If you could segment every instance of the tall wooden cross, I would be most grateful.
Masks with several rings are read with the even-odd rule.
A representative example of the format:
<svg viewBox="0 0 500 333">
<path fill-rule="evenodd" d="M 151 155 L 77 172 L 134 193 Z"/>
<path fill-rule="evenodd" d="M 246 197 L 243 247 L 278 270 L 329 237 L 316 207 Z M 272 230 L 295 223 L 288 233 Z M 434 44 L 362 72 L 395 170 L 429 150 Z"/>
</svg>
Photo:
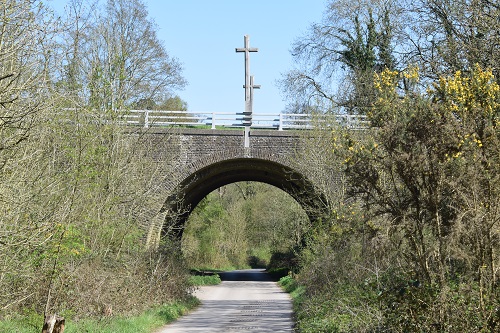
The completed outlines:
<svg viewBox="0 0 500 333">
<path fill-rule="evenodd" d="M 249 43 L 249 36 L 245 34 L 244 39 L 244 48 L 235 48 L 236 52 L 245 52 L 245 86 L 244 84 L 245 92 L 245 109 L 244 113 L 246 117 L 251 117 L 253 104 L 253 89 L 257 89 L 261 86 L 253 85 L 253 76 L 251 79 L 250 70 L 250 52 L 258 52 L 258 48 L 250 48 Z M 249 131 L 250 123 L 245 125 L 245 132 L 244 147 L 247 148 L 249 147 Z"/>
</svg>

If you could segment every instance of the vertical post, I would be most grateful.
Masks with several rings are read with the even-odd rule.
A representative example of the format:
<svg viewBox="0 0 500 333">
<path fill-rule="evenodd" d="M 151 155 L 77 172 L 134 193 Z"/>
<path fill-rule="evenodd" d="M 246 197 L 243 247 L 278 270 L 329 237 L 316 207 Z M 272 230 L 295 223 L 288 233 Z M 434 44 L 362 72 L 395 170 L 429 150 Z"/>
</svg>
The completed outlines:
<svg viewBox="0 0 500 333">
<path fill-rule="evenodd" d="M 215 112 L 213 112 L 212 115 L 212 122 L 211 129 L 216 129 L 215 120 Z"/>
<path fill-rule="evenodd" d="M 250 52 L 258 52 L 258 48 L 250 48 L 249 43 L 249 36 L 245 34 L 244 39 L 244 48 L 235 48 L 236 52 L 245 52 L 245 86 L 244 84 L 245 92 L 245 106 L 244 117 L 251 116 L 252 110 L 252 87 L 253 83 L 251 82 L 250 73 L 250 63 L 249 65 Z M 250 129 L 251 122 L 249 123 L 245 123 L 244 142 L 244 147 L 246 148 L 250 147 L 250 141 L 249 137 Z"/>
<path fill-rule="evenodd" d="M 279 125 L 278 130 L 281 131 L 283 130 L 283 114 L 281 113 L 279 113 Z"/>
<path fill-rule="evenodd" d="M 253 103 L 253 95 L 254 89 L 260 89 L 260 85 L 255 85 L 254 82 L 254 75 L 250 76 L 250 85 L 249 89 L 250 93 L 250 99 L 248 104 L 249 104 L 248 108 L 246 108 L 243 114 L 243 125 L 248 126 L 246 127 L 251 127 L 252 123 Z"/>
<path fill-rule="evenodd" d="M 144 127 L 147 128 L 149 127 L 149 110 L 145 110 L 144 113 L 145 111 L 144 120 Z"/>
<path fill-rule="evenodd" d="M 245 125 L 244 130 L 244 148 L 249 148 L 250 146 L 250 137 L 249 139 L 250 131 L 250 126 Z"/>
<path fill-rule="evenodd" d="M 42 329 L 42 333 L 63 333 L 65 328 L 65 319 L 55 314 L 51 315 L 46 315 Z"/>
</svg>

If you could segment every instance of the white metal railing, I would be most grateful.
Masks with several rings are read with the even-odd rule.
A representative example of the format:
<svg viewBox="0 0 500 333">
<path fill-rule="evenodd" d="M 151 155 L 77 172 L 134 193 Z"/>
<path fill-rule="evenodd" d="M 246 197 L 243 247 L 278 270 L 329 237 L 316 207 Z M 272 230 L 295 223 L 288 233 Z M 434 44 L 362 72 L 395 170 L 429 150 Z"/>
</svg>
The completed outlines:
<svg viewBox="0 0 500 333">
<path fill-rule="evenodd" d="M 215 112 L 209 113 L 199 113 L 188 111 L 167 111 L 145 110 L 129 110 L 123 117 L 124 122 L 128 125 L 135 126 L 141 126 L 146 128 L 153 127 L 179 126 L 217 128 L 243 128 L 249 121 L 244 113 Z M 363 129 L 368 127 L 369 123 L 366 116 L 358 115 L 331 115 L 317 114 L 319 115 L 281 113 L 275 114 L 257 113 L 253 113 L 250 127 L 256 129 L 274 129 L 278 130 L 297 129 L 310 129 L 316 126 L 334 126 L 339 125 L 355 129 Z"/>
</svg>

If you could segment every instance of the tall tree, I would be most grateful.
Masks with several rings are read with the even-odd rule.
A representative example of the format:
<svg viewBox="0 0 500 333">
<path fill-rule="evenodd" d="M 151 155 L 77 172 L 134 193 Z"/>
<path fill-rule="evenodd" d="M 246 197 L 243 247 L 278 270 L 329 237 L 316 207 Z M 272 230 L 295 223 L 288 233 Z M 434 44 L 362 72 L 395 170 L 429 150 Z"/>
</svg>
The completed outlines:
<svg viewBox="0 0 500 333">
<path fill-rule="evenodd" d="M 141 2 L 110 2 L 102 14 L 90 11 L 95 7 L 84 0 L 72 0 L 68 8 L 70 15 L 60 35 L 51 23 L 52 13 L 39 0 L 6 0 L 0 6 L 0 316 L 27 307 L 36 311 L 60 311 L 70 306 L 81 315 L 97 314 L 107 302 L 119 313 L 139 306 L 137 299 L 132 307 L 126 300 L 138 298 L 144 307 L 160 303 L 185 293 L 182 265 L 165 258 L 173 258 L 174 251 L 158 256 L 152 252 L 145 255 L 141 245 L 140 223 L 150 217 L 148 207 L 162 205 L 157 179 L 158 165 L 146 157 L 153 144 L 143 137 L 136 137 L 124 134 L 118 123 L 95 121 L 95 117 L 114 107 L 126 107 L 133 100 L 142 96 L 165 96 L 165 91 L 183 86 L 179 65 L 169 57 L 156 37 L 154 26 Z M 125 36 L 117 36 L 121 26 Z M 151 287 L 165 282 L 164 288 Z M 157 269 L 163 265 L 172 265 L 167 269 Z M 135 296 L 124 296 L 131 291 Z"/>
<path fill-rule="evenodd" d="M 294 45 L 292 54 L 303 66 L 298 69 L 290 71 L 281 81 L 283 89 L 302 109 L 311 104 L 321 104 L 327 110 L 334 108 L 350 113 L 364 114 L 373 101 L 374 91 L 372 84 L 373 78 L 373 73 L 385 68 L 394 69 L 395 61 L 393 54 L 393 42 L 395 26 L 394 22 L 398 11 L 396 1 L 383 2 L 379 1 L 336 1 L 329 4 L 324 21 L 319 24 L 313 24 L 308 35 L 298 40 Z M 334 88 L 334 84 L 341 84 L 337 92 Z"/>
<path fill-rule="evenodd" d="M 82 85 L 83 98 L 86 103 L 100 109 L 117 109 L 130 107 L 133 103 L 143 100 L 161 101 L 165 95 L 171 95 L 174 90 L 183 88 L 186 82 L 182 76 L 182 67 L 176 58 L 171 57 L 157 36 L 157 28 L 153 20 L 149 18 L 146 6 L 141 0 L 108 0 L 103 8 L 80 0 L 75 0 L 69 5 L 68 26 L 68 44 L 64 45 L 66 49 L 66 69 L 61 75 L 60 81 L 69 83 L 76 81 Z"/>
<path fill-rule="evenodd" d="M 499 78 L 500 54 L 498 46 L 500 42 L 500 22 L 498 18 L 500 14 L 500 7 L 497 2 L 486 0 L 459 0 L 455 1 L 437 0 L 422 0 L 411 3 L 410 7 L 413 14 L 413 21 L 409 21 L 408 33 L 407 37 L 411 42 L 413 46 L 408 53 L 408 58 L 419 62 L 426 76 L 435 79 L 443 74 L 452 76 L 457 70 L 471 72 L 476 64 L 484 68 L 493 68 L 495 76 Z"/>
<path fill-rule="evenodd" d="M 48 45 L 52 40 L 54 33 L 53 26 L 49 21 L 46 10 L 40 1 L 16 0 L 16 1 L 3 1 L 0 11 L 0 154 L 16 145 L 27 137 L 30 129 L 34 125 L 35 117 L 47 104 L 47 92 L 46 79 L 52 63 L 49 56 L 50 51 Z M 3 163 L 3 159 L 0 155 L 0 169 Z"/>
</svg>

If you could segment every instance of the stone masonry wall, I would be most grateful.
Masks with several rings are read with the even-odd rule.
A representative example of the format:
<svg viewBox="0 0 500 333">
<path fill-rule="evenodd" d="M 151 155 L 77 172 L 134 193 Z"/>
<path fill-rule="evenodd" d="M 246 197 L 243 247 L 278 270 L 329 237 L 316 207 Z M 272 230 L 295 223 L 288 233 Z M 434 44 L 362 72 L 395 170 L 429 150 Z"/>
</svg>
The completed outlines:
<svg viewBox="0 0 500 333">
<path fill-rule="evenodd" d="M 289 164 L 299 141 L 297 132 L 286 131 L 252 131 L 250 135 L 250 148 L 243 148 L 243 130 L 178 129 L 152 128 L 147 130 L 148 143 L 151 147 L 151 153 L 158 162 L 162 164 L 165 170 L 167 187 L 174 188 L 177 183 L 194 171 L 222 160 L 237 158 L 260 158 L 284 164 Z"/>
<path fill-rule="evenodd" d="M 175 192 L 181 182 L 203 168 L 212 166 L 224 161 L 236 159 L 256 159 L 278 163 L 293 169 L 293 158 L 295 150 L 299 143 L 299 136 L 297 132 L 287 131 L 250 131 L 250 148 L 244 148 L 244 130 L 216 130 L 169 128 L 150 128 L 146 130 L 134 131 L 135 135 L 140 135 L 146 147 L 146 154 L 156 162 L 159 173 L 158 181 L 162 189 L 158 195 L 164 198 Z M 146 242 L 150 247 L 158 243 L 162 226 L 165 222 L 165 217 L 161 213 L 165 208 L 159 207 L 150 207 L 151 211 L 150 221 L 143 221 L 146 229 Z"/>
</svg>

